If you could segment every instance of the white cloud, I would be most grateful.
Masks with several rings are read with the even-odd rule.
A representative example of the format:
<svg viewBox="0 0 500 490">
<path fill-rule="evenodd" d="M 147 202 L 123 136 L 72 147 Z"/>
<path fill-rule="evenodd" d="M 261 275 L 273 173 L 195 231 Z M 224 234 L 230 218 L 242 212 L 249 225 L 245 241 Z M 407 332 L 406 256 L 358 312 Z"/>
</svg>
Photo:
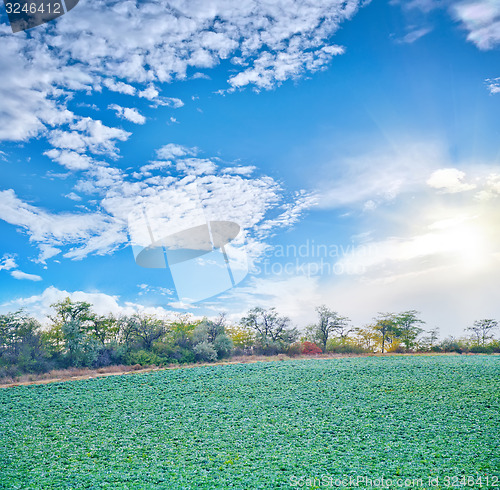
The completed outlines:
<svg viewBox="0 0 500 490">
<path fill-rule="evenodd" d="M 464 182 L 466 173 L 455 168 L 445 168 L 443 169 L 439 169 L 433 172 L 427 181 L 427 184 L 431 187 L 449 193 L 454 193 L 468 191 L 477 187 L 473 184 L 468 184 Z"/>
<path fill-rule="evenodd" d="M 457 19 L 462 22 L 464 28 L 469 32 L 467 39 L 475 44 L 479 49 L 486 50 L 495 48 L 500 42 L 500 3 L 496 0 L 467 0 L 452 6 L 452 12 Z"/>
<path fill-rule="evenodd" d="M 89 117 L 79 118 L 77 122 L 70 124 L 71 131 L 66 131 L 58 129 L 52 131 L 49 136 L 48 139 L 52 146 L 61 149 L 72 150 L 78 152 L 90 151 L 91 153 L 102 154 L 106 154 L 112 157 L 117 156 L 116 140 L 122 141 L 126 141 L 131 134 L 121 129 L 105 126 L 102 121 L 90 119 Z"/>
<path fill-rule="evenodd" d="M 142 172 L 127 172 L 111 166 L 92 164 L 83 174 L 74 189 L 80 193 L 97 194 L 99 210 L 76 213 L 52 213 L 20 199 L 12 189 L 0 192 L 0 218 L 15 226 L 21 227 L 40 248 L 39 262 L 45 263 L 47 259 L 63 251 L 64 258 L 80 259 L 90 254 L 109 254 L 127 242 L 127 223 L 130 212 L 143 206 L 161 208 L 163 214 L 177 216 L 182 208 L 191 209 L 183 197 L 185 188 L 193 184 L 197 185 L 206 220 L 234 221 L 246 231 L 250 256 L 257 256 L 263 249 L 256 244 L 274 233 L 277 228 L 293 226 L 314 203 L 313 197 L 303 191 L 290 196 L 284 192 L 280 184 L 270 177 L 249 177 L 245 171 L 235 174 L 229 174 L 219 167 L 218 159 L 194 157 L 198 150 L 169 143 L 157 151 L 158 156 L 170 159 L 151 163 L 141 168 Z M 50 156 L 59 157 L 58 150 L 51 150 Z M 80 199 L 74 192 L 67 196 L 72 199 Z"/>
<path fill-rule="evenodd" d="M 99 292 L 71 291 L 63 290 L 50 286 L 40 294 L 24 298 L 19 298 L 0 305 L 2 311 L 10 311 L 14 308 L 24 308 L 41 322 L 46 323 L 49 317 L 53 312 L 51 305 L 70 297 L 72 301 L 84 301 L 93 304 L 93 309 L 97 314 L 104 315 L 111 313 L 118 317 L 120 314 L 128 315 L 140 312 L 147 314 L 153 314 L 165 318 L 174 318 L 174 313 L 161 307 L 145 307 L 141 305 L 129 302 L 120 301 L 120 297 Z"/>
<path fill-rule="evenodd" d="M 98 212 L 85 214 L 67 213 L 54 214 L 27 203 L 18 198 L 12 189 L 0 192 L 0 218 L 9 223 L 22 228 L 28 233 L 31 241 L 52 247 L 67 245 L 72 247 L 65 253 L 65 257 L 79 259 L 91 253 L 101 254 L 108 253 L 127 240 L 126 234 L 121 224 L 111 217 Z"/>
<path fill-rule="evenodd" d="M 42 281 L 42 277 L 38 276 L 40 275 L 29 274 L 18 270 L 15 270 L 10 273 L 13 278 L 20 280 L 27 280 L 36 282 L 38 281 Z"/>
<path fill-rule="evenodd" d="M 187 148 L 183 146 L 175 144 L 170 143 L 170 144 L 165 145 L 156 151 L 157 157 L 161 159 L 168 160 L 178 157 L 182 157 L 188 155 L 193 156 L 199 152 L 196 148 Z"/>
<path fill-rule="evenodd" d="M 318 177 L 317 188 L 319 196 L 319 206 L 325 208 L 360 207 L 366 210 L 373 210 L 380 204 L 392 201 L 398 196 L 413 189 L 420 187 L 433 169 L 440 166 L 447 158 L 446 153 L 440 145 L 428 141 L 424 143 L 418 142 L 400 143 L 399 147 L 393 145 L 389 148 L 374 149 L 347 158 L 337 159 L 333 156 L 334 166 L 328 160 L 325 165 L 316 170 Z"/>
<path fill-rule="evenodd" d="M 496 78 L 494 79 L 487 79 L 486 82 L 489 91 L 491 95 L 500 93 L 500 78 Z"/>
<path fill-rule="evenodd" d="M 66 150 L 52 149 L 44 152 L 44 154 L 61 165 L 73 171 L 85 170 L 91 167 L 93 162 L 92 158 L 84 154 L 77 153 L 76 151 Z"/>
<path fill-rule="evenodd" d="M 223 173 L 224 173 L 249 176 L 250 175 L 256 170 L 256 166 L 237 166 L 233 167 L 227 167 L 223 169 Z"/>
<path fill-rule="evenodd" d="M 145 124 L 146 120 L 144 116 L 139 113 L 139 111 L 133 108 L 125 108 L 120 106 L 116 104 L 112 104 L 108 106 L 108 109 L 114 110 L 118 116 L 122 118 L 130 121 L 136 124 L 141 124 L 139 125 Z"/>
<path fill-rule="evenodd" d="M 426 35 L 431 32 L 431 28 L 418 28 L 420 29 L 415 29 L 406 34 L 406 35 L 397 41 L 398 42 L 404 44 L 411 44 L 415 42 Z"/>
<path fill-rule="evenodd" d="M 223 60 L 238 58 L 244 62 L 234 65 L 247 74 L 232 77 L 229 82 L 232 87 L 241 87 L 252 83 L 262 89 L 308 70 L 317 70 L 329 62 L 332 56 L 341 52 L 341 48 L 330 44 L 328 40 L 336 31 L 341 23 L 354 15 L 360 2 L 356 0 L 318 0 L 314 1 L 282 0 L 271 2 L 216 0 L 177 0 L 171 3 L 169 8 L 160 3 L 149 1 L 138 4 L 134 2 L 122 3 L 112 0 L 101 2 L 98 7 L 85 4 L 79 5 L 79 16 L 69 20 L 63 17 L 55 25 L 53 30 L 38 31 L 37 35 L 54 51 L 54 56 L 64 60 L 70 59 L 78 62 L 77 69 L 104 79 L 103 84 L 111 90 L 132 94 L 132 83 L 149 84 L 186 78 L 189 70 L 212 68 Z M 103 14 L 105 9 L 113 16 L 112 28 Z M 148 89 L 152 99 L 155 88 L 139 90 L 143 95 Z M 266 51 L 270 56 L 262 56 L 261 51 Z"/>
<path fill-rule="evenodd" d="M 76 201 L 80 201 L 82 200 L 81 196 L 80 196 L 73 192 L 71 192 L 64 197 L 66 197 L 71 200 Z"/>
<path fill-rule="evenodd" d="M 9 270 L 17 268 L 17 265 L 15 260 L 16 256 L 17 255 L 11 254 L 4 254 L 2 258 L 0 260 L 0 270 Z"/>
<path fill-rule="evenodd" d="M 103 84 L 111 91 L 131 95 L 135 95 L 137 91 L 136 88 L 131 85 L 125 83 L 120 81 L 116 81 L 112 79 L 104 79 Z"/>
</svg>

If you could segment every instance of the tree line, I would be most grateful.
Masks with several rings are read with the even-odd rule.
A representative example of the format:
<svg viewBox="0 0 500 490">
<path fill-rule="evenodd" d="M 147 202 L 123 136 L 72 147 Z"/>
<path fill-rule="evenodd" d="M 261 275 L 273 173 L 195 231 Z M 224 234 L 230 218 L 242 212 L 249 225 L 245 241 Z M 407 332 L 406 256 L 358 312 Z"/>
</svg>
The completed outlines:
<svg viewBox="0 0 500 490">
<path fill-rule="evenodd" d="M 379 313 L 370 324 L 363 327 L 354 327 L 350 319 L 323 305 L 316 308 L 317 319 L 302 331 L 293 326 L 289 317 L 279 315 L 275 308 L 253 308 L 237 323 L 230 323 L 223 313 L 214 319 L 205 318 L 198 320 L 190 315 L 178 315 L 173 321 L 140 313 L 129 315 L 98 315 L 89 302 L 75 302 L 67 298 L 51 306 L 54 312 L 49 318 L 49 324 L 45 326 L 22 310 L 0 316 L 0 378 L 13 377 L 28 373 L 38 374 L 52 370 L 76 367 L 99 368 L 114 365 L 162 365 L 179 363 L 210 362 L 235 356 L 256 354 L 271 355 L 283 353 L 292 356 L 303 354 L 445 351 L 487 353 L 500 352 L 500 341 L 493 338 L 499 324 L 495 319 L 480 319 L 466 329 L 466 336 L 459 339 L 451 337 L 440 341 L 437 327 L 425 331 L 425 323 L 416 309 L 397 313 Z"/>
</svg>

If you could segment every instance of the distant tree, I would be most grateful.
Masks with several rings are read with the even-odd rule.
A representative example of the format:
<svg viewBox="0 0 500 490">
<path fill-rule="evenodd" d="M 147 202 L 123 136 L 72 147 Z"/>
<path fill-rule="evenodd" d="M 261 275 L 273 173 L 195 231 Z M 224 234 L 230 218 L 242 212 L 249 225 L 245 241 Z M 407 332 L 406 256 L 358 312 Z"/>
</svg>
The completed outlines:
<svg viewBox="0 0 500 490">
<path fill-rule="evenodd" d="M 416 345 L 416 338 L 424 331 L 418 326 L 426 323 L 418 317 L 419 312 L 415 310 L 408 310 L 394 316 L 394 321 L 396 324 L 397 335 L 398 339 L 404 346 L 406 350 L 413 349 Z"/>
<path fill-rule="evenodd" d="M 358 328 L 356 331 L 357 342 L 363 349 L 371 350 L 375 344 L 376 340 L 376 335 L 373 330 L 368 327 L 363 328 Z"/>
<path fill-rule="evenodd" d="M 199 323 L 199 321 L 194 321 L 190 315 L 178 315 L 176 320 L 169 323 L 167 335 L 168 340 L 171 345 L 180 347 L 184 349 L 191 349 L 193 342 L 193 334 L 196 327 Z"/>
<path fill-rule="evenodd" d="M 257 338 L 263 347 L 269 347 L 273 345 L 281 347 L 291 344 L 298 338 L 298 331 L 294 328 L 290 327 L 290 318 L 279 316 L 274 307 L 267 310 L 260 307 L 256 307 L 248 311 L 246 316 L 241 319 L 241 324 L 245 327 L 251 328 L 256 332 Z"/>
<path fill-rule="evenodd" d="M 109 341 L 116 340 L 120 329 L 117 319 L 112 315 L 99 315 L 92 313 L 88 317 L 86 330 L 92 335 L 104 346 Z"/>
<path fill-rule="evenodd" d="M 20 310 L 16 312 L 0 315 L 0 365 L 6 365 L 17 368 L 20 372 L 42 372 L 49 355 L 45 349 L 41 333 L 41 326 L 37 320 Z"/>
<path fill-rule="evenodd" d="M 55 315 L 50 317 L 49 317 L 54 324 L 63 324 L 72 321 L 77 321 L 82 324 L 87 321 L 92 314 L 91 309 L 91 304 L 87 302 L 73 302 L 68 296 L 65 299 L 50 306 L 55 309 Z"/>
<path fill-rule="evenodd" d="M 240 349 L 248 351 L 251 349 L 255 342 L 255 334 L 250 328 L 239 325 L 230 325 L 225 328 L 226 334 L 230 337 L 233 343 L 234 347 Z"/>
<path fill-rule="evenodd" d="M 141 346 L 148 351 L 152 349 L 153 343 L 162 337 L 166 332 L 166 326 L 164 321 L 151 315 L 140 314 L 138 313 L 131 316 L 128 324 L 129 330 L 129 334 L 141 343 Z"/>
<path fill-rule="evenodd" d="M 377 317 L 373 319 L 377 322 L 371 328 L 379 334 L 381 343 L 381 350 L 383 354 L 385 351 L 385 344 L 388 342 L 392 342 L 393 337 L 397 337 L 398 331 L 398 325 L 395 313 L 379 313 Z"/>
<path fill-rule="evenodd" d="M 466 330 L 473 332 L 473 337 L 477 345 L 482 345 L 484 346 L 486 342 L 492 338 L 491 332 L 497 328 L 498 328 L 498 321 L 493 319 L 484 319 L 475 321 L 473 325 L 467 328 Z"/>
<path fill-rule="evenodd" d="M 330 337 L 334 334 L 338 335 L 343 344 L 349 333 L 351 333 L 354 329 L 349 326 L 349 318 L 341 316 L 336 312 L 328 308 L 324 304 L 316 308 L 316 311 L 318 315 L 318 321 L 316 324 L 309 326 L 309 331 L 312 335 L 313 340 L 316 340 L 322 347 L 324 352 L 326 349 L 327 343 Z"/>
<path fill-rule="evenodd" d="M 426 331 L 426 335 L 421 339 L 420 343 L 420 347 L 424 349 L 432 349 L 436 347 L 437 341 L 439 338 L 439 329 L 438 327 L 434 327 L 433 329 Z"/>
<path fill-rule="evenodd" d="M 63 353 L 65 354 L 67 363 L 72 366 L 91 366 L 99 354 L 99 343 L 97 339 L 88 333 L 89 322 L 93 314 L 91 310 L 91 304 L 87 302 L 74 302 L 68 297 L 61 301 L 52 305 L 55 310 L 55 315 L 50 317 L 53 323 L 54 334 L 61 335 L 63 342 Z"/>
</svg>

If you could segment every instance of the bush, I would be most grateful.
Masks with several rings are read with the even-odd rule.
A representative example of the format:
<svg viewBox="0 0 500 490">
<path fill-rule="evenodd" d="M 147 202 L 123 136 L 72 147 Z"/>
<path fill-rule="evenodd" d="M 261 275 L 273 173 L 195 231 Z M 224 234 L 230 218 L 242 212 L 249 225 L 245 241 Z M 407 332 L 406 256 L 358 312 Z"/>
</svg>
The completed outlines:
<svg viewBox="0 0 500 490">
<path fill-rule="evenodd" d="M 286 348 L 278 342 L 270 342 L 265 344 L 259 343 L 255 346 L 255 354 L 260 355 L 272 356 L 286 351 Z"/>
<path fill-rule="evenodd" d="M 217 360 L 217 352 L 211 343 L 205 341 L 198 344 L 194 347 L 194 351 L 196 356 L 196 359 L 200 361 L 211 362 Z"/>
<path fill-rule="evenodd" d="M 301 353 L 302 344 L 299 341 L 288 346 L 288 348 L 286 350 L 286 354 L 291 357 L 294 357 L 300 355 Z"/>
<path fill-rule="evenodd" d="M 300 350 L 302 354 L 309 355 L 321 354 L 322 353 L 322 349 L 316 344 L 312 342 L 306 341 L 304 341 L 301 346 L 301 350 Z"/>
<path fill-rule="evenodd" d="M 218 334 L 213 343 L 213 346 L 217 353 L 219 359 L 230 357 L 233 347 L 233 343 L 231 339 L 227 335 L 223 334 Z"/>
<path fill-rule="evenodd" d="M 359 346 L 350 344 L 340 344 L 336 345 L 332 345 L 328 346 L 328 352 L 339 354 L 361 354 L 369 352 L 365 349 Z"/>
<path fill-rule="evenodd" d="M 473 346 L 470 348 L 470 352 L 474 353 L 478 353 L 491 354 L 494 352 L 494 346 L 490 344 L 491 345 L 483 345 L 485 346 L 479 345 Z"/>
<path fill-rule="evenodd" d="M 138 351 L 129 353 L 127 357 L 127 364 L 133 365 L 138 364 L 141 366 L 151 366 L 149 365 L 163 366 L 166 360 L 160 357 L 154 353 L 143 350 Z"/>
</svg>

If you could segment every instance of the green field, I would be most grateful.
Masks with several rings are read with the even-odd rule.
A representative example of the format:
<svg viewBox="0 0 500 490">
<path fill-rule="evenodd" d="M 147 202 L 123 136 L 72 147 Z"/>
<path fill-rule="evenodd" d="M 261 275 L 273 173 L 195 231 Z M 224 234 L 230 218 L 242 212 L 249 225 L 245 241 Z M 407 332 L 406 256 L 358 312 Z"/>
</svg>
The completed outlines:
<svg viewBox="0 0 500 490">
<path fill-rule="evenodd" d="M 448 488 L 447 483 L 458 483 L 463 488 L 458 477 L 467 476 L 467 488 L 500 488 L 495 478 L 500 474 L 500 356 L 399 356 L 274 362 L 178 369 L 0 390 L 0 488 L 13 489 L 217 489 L 312 488 L 316 476 L 315 488 L 352 488 L 341 483 L 338 478 L 423 479 L 410 488 Z M 360 479 L 358 488 L 379 488 L 364 482 Z M 428 486 L 429 477 L 438 478 L 438 486 Z"/>
</svg>

